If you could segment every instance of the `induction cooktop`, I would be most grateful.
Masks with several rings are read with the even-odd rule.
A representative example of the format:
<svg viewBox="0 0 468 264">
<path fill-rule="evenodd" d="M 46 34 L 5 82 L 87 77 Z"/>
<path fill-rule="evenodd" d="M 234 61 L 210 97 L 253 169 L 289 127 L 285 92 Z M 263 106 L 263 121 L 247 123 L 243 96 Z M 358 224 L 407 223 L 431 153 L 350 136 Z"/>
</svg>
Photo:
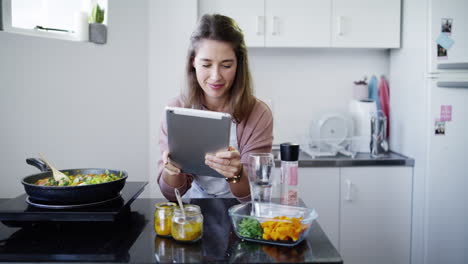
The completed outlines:
<svg viewBox="0 0 468 264">
<path fill-rule="evenodd" d="M 0 204 L 0 221 L 6 225 L 11 226 L 17 226 L 26 223 L 49 222 L 113 222 L 127 215 L 130 211 L 130 205 L 143 191 L 148 182 L 127 182 L 121 192 L 120 196 L 107 202 L 94 205 L 59 208 L 40 206 L 31 202 L 27 194 L 23 194 L 17 197 L 6 201 Z"/>
</svg>

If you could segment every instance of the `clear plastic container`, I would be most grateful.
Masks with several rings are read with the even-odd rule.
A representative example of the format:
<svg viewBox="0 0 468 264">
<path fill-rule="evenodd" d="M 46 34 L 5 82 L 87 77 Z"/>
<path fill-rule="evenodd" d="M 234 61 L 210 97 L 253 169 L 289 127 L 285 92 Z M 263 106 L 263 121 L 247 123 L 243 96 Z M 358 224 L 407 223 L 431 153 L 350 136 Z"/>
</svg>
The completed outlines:
<svg viewBox="0 0 468 264">
<path fill-rule="evenodd" d="M 182 213 L 182 210 L 178 207 L 174 208 L 174 212 L 172 220 L 172 236 L 175 240 L 179 241 L 188 242 L 193 242 L 197 241 L 202 237 L 203 233 L 203 216 L 201 212 L 200 207 L 196 205 L 185 205 L 184 207 L 185 215 L 185 219 Z"/>
<path fill-rule="evenodd" d="M 159 203 L 155 205 L 156 209 L 154 215 L 154 227 L 156 234 L 166 237 L 171 237 L 171 227 L 172 223 L 173 209 L 177 206 L 175 203 L 169 202 L 162 202 L 164 203 Z"/>
<path fill-rule="evenodd" d="M 281 204 L 264 204 L 261 206 L 262 210 L 258 216 L 252 215 L 252 203 L 246 203 L 233 206 L 229 209 L 229 213 L 234 231 L 239 238 L 249 241 L 275 245 L 288 246 L 295 246 L 302 242 L 309 234 L 311 224 L 318 216 L 315 210 L 309 208 L 285 205 Z M 241 223 L 246 219 L 252 219 L 257 221 L 261 224 L 268 221 L 271 221 L 279 223 L 290 223 L 290 220 L 274 219 L 274 217 L 282 217 L 280 216 L 299 218 L 303 218 L 300 220 L 301 230 L 297 240 L 287 239 L 289 240 L 276 240 L 259 238 L 253 238 L 241 234 L 240 229 Z"/>
</svg>

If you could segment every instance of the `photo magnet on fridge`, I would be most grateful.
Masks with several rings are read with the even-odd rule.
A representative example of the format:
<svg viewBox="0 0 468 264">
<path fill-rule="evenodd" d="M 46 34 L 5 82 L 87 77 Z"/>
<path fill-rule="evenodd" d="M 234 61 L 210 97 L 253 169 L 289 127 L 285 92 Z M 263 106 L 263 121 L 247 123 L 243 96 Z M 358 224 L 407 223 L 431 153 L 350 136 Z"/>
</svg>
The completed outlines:
<svg viewBox="0 0 468 264">
<path fill-rule="evenodd" d="M 435 123 L 435 135 L 445 135 L 445 123 L 444 121 L 436 120 Z"/>
<path fill-rule="evenodd" d="M 442 45 L 437 44 L 437 58 L 440 59 L 447 58 L 447 50 L 441 46 Z"/>
<path fill-rule="evenodd" d="M 442 18 L 441 21 L 441 32 L 447 35 L 451 35 L 452 31 L 452 29 L 453 19 L 449 18 Z"/>
<path fill-rule="evenodd" d="M 440 120 L 441 121 L 452 121 L 452 105 L 441 105 Z"/>
</svg>

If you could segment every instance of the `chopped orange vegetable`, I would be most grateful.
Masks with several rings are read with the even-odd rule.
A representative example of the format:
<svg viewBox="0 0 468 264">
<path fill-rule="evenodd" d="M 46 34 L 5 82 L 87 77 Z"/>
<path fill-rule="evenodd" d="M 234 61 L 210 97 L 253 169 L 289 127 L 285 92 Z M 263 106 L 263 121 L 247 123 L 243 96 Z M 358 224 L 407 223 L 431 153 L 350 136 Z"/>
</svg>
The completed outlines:
<svg viewBox="0 0 468 264">
<path fill-rule="evenodd" d="M 292 239 L 294 241 L 298 240 L 302 231 L 308 227 L 301 223 L 302 218 L 297 218 L 293 217 L 291 218 L 284 216 L 274 217 L 274 219 L 281 220 L 285 221 L 266 221 L 260 224 L 263 229 L 263 239 L 268 240 L 288 240 Z"/>
</svg>

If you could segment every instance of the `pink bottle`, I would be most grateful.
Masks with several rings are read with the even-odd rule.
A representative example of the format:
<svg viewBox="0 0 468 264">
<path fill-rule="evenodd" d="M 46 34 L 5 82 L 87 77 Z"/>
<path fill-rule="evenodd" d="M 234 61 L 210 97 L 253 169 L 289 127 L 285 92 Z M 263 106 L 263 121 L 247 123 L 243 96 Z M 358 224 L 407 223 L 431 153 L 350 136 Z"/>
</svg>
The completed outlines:
<svg viewBox="0 0 468 264">
<path fill-rule="evenodd" d="M 281 160 L 281 203 L 289 205 L 298 205 L 298 166 L 299 148 L 299 144 L 286 143 L 280 144 Z"/>
</svg>

